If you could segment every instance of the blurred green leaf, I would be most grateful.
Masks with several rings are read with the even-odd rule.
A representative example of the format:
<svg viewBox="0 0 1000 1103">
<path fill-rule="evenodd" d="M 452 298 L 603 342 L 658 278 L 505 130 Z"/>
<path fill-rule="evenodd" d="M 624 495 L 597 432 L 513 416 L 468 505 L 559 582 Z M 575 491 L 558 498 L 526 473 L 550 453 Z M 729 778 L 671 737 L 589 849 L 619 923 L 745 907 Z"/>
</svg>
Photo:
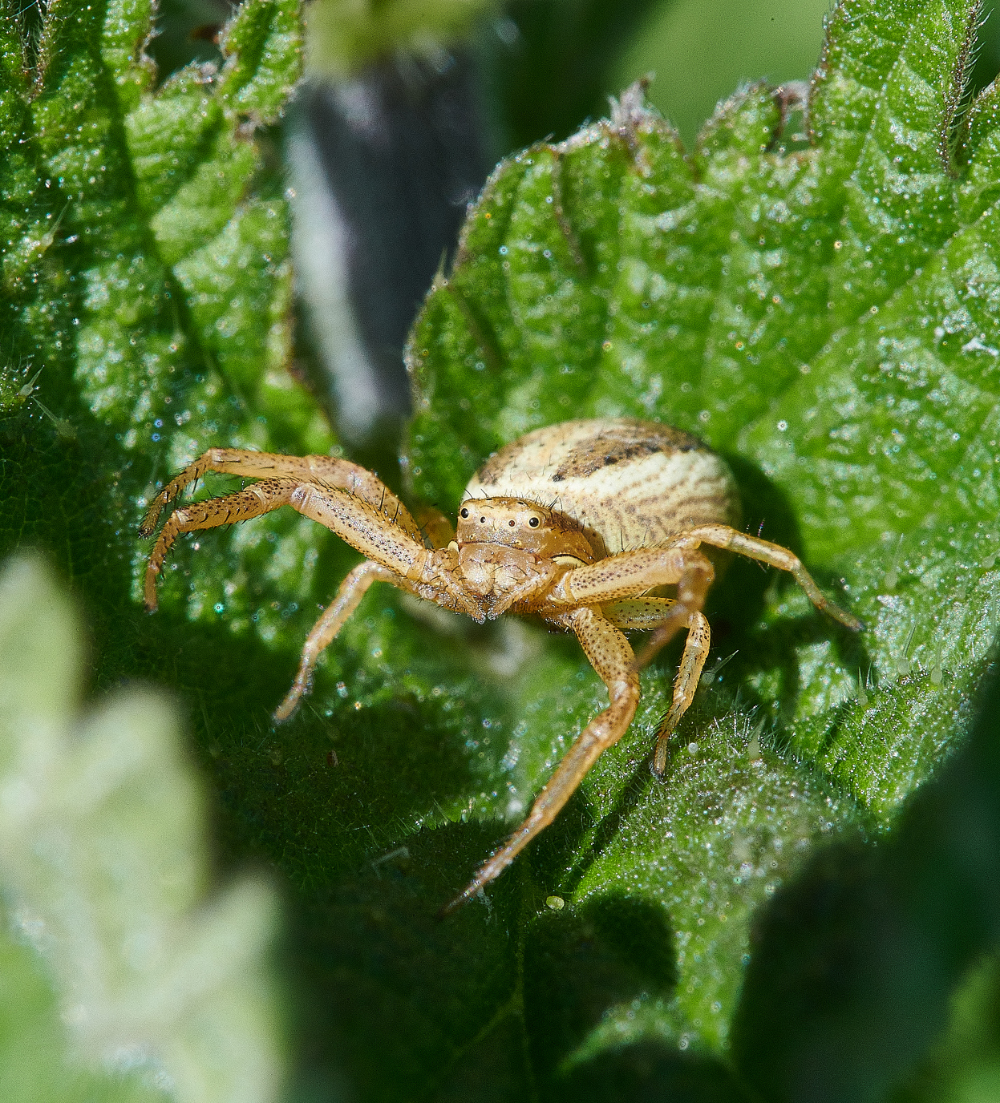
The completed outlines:
<svg viewBox="0 0 1000 1103">
<path fill-rule="evenodd" d="M 946 1100 L 950 1103 L 989 1103 L 1000 1095 L 1000 1021 L 1000 989 L 997 958 L 991 956 L 974 969 L 953 997 L 948 1028 L 912 1080 L 893 1097 L 895 1103 L 913 1103 Z"/>
<path fill-rule="evenodd" d="M 360 5 L 347 0 L 320 0 L 311 6 L 308 14 L 309 70 L 311 76 L 335 80 L 347 77 L 366 64 L 394 54 L 425 54 L 442 59 L 444 45 L 467 34 L 470 27 L 492 7 L 488 0 L 386 0 L 376 5 Z"/>
<path fill-rule="evenodd" d="M 197 756 L 216 793 L 220 866 L 251 856 L 282 871 L 293 915 L 287 950 L 299 1052 L 296 1093 L 389 1099 L 632 1098 L 644 1091 L 707 1100 L 781 1094 L 778 1054 L 797 1037 L 766 990 L 781 955 L 759 932 L 796 890 L 819 912 L 830 882 L 806 875 L 828 854 L 867 854 L 965 734 L 997 624 L 996 365 L 1000 340 L 996 302 L 997 92 L 990 88 L 963 114 L 961 77 L 973 43 L 974 4 L 851 0 L 831 16 L 824 62 L 813 83 L 808 143 L 795 104 L 755 85 L 719 108 L 691 153 L 633 91 L 613 115 L 559 146 L 539 145 L 501 166 L 470 216 L 454 271 L 436 282 L 414 333 L 410 356 L 419 404 L 405 460 L 413 494 L 453 512 L 467 478 L 493 449 L 533 427 L 583 415 L 656 417 L 698 432 L 730 458 L 744 492 L 746 524 L 799 552 L 825 588 L 867 621 L 860 637 L 819 616 L 787 580 L 735 561 L 710 603 L 715 645 L 705 684 L 681 728 L 665 785 L 648 773 L 652 732 L 667 703 L 674 652 L 645 673 L 642 711 L 623 741 L 600 761 L 559 819 L 484 897 L 442 925 L 432 916 L 511 826 L 606 695 L 575 643 L 514 621 L 481 628 L 389 592 L 372 592 L 330 652 L 298 717 L 277 729 L 269 717 L 290 683 L 304 635 L 356 555 L 299 516 L 278 514 L 180 543 L 161 586 L 161 612 L 146 618 L 138 602 L 146 554 L 134 531 L 153 488 L 204 448 L 219 443 L 302 453 L 335 447 L 318 410 L 292 373 L 286 210 L 271 124 L 299 67 L 295 5 L 251 0 L 223 36 L 223 68 L 188 67 L 157 88 L 142 52 L 149 12 L 63 0 L 49 12 L 37 50 L 4 23 L 0 216 L 5 294 L 0 302 L 0 545 L 43 544 L 80 595 L 94 628 L 97 687 L 141 676 L 177 689 L 190 711 Z M 895 1070 L 913 1057 L 911 1041 L 881 1058 Z M 791 965 L 809 965 L 808 946 L 786 938 Z"/>
<path fill-rule="evenodd" d="M 649 92 L 651 102 L 675 125 L 686 143 L 695 139 L 705 118 L 711 114 L 717 102 L 728 97 L 735 87 L 764 78 L 774 85 L 807 78 L 818 61 L 823 39 L 824 21 L 832 6 L 822 0 L 800 0 L 794 4 L 781 0 L 668 0 L 657 4 L 612 69 L 616 81 L 607 83 L 609 91 L 623 86 L 639 75 L 649 73 L 655 76 Z"/>
<path fill-rule="evenodd" d="M 143 690 L 121 693 L 84 717 L 78 714 L 81 629 L 50 574 L 30 558 L 8 563 L 0 579 L 0 883 L 14 927 L 40 952 L 55 987 L 66 1034 L 54 1023 L 40 970 L 26 960 L 24 949 L 5 936 L 0 952 L 5 958 L 1 1045 L 7 1053 L 0 1072 L 4 1100 L 83 1098 L 154 1098 L 154 1084 L 179 1101 L 268 1100 L 275 1097 L 281 1067 L 272 977 L 263 956 L 275 922 L 271 890 L 257 880 L 245 880 L 206 902 L 207 867 L 202 798 L 182 758 L 176 718 L 161 699 Z M 116 1076 L 96 1077 L 90 1088 L 78 1061 L 124 1070 Z"/>
<path fill-rule="evenodd" d="M 222 68 L 190 66 L 154 92 L 154 72 L 141 50 L 152 29 L 152 7 L 141 3 L 84 4 L 66 0 L 48 5 L 38 26 L 10 3 L 0 21 L 0 246 L 3 252 L 0 300 L 0 548 L 46 545 L 79 594 L 96 628 L 96 685 L 105 689 L 178 658 L 180 637 L 143 650 L 132 566 L 144 557 L 133 526 L 158 473 L 202 450 L 220 432 L 262 447 L 329 448 L 333 442 L 316 406 L 292 376 L 288 213 L 271 129 L 301 69 L 298 4 L 263 0 L 243 6 L 226 31 Z M 203 905 L 208 876 L 200 799 L 177 757 L 175 723 L 149 695 L 121 697 L 87 721 L 76 718 L 81 657 L 62 605 L 27 569 L 8 578 L 8 616 L 2 667 L 5 782 L 3 876 L 15 921 L 41 940 L 70 1034 L 68 1046 L 38 976 L 18 945 L 4 943 L 11 979 L 7 1044 L 15 1054 L 36 1035 L 53 1060 L 33 1072 L 31 1048 L 4 1065 L 13 1098 L 146 1097 L 145 1078 L 109 1076 L 94 1088 L 70 1059 L 74 1054 L 118 1068 L 165 1068 L 176 1098 L 274 1098 L 279 1065 L 270 982 L 259 956 L 273 923 L 269 893 L 248 880 Z M 267 601 L 260 635 L 273 634 L 283 618 Z M 310 544 L 295 564 L 292 602 Z M 207 581 L 196 565 L 198 603 Z"/>
</svg>

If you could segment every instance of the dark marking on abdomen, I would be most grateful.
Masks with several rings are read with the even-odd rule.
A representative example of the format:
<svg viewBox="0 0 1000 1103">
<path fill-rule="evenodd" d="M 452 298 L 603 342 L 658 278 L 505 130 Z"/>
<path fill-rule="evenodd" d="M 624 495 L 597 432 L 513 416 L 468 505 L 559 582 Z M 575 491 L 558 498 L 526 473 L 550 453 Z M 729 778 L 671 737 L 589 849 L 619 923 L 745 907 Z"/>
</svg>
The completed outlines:
<svg viewBox="0 0 1000 1103">
<path fill-rule="evenodd" d="M 611 424 L 583 446 L 570 452 L 551 477 L 551 481 L 557 483 L 571 477 L 586 477 L 603 467 L 610 466 L 655 454 L 707 450 L 705 445 L 697 438 L 687 433 L 669 426 L 631 420 L 622 424 Z"/>
</svg>

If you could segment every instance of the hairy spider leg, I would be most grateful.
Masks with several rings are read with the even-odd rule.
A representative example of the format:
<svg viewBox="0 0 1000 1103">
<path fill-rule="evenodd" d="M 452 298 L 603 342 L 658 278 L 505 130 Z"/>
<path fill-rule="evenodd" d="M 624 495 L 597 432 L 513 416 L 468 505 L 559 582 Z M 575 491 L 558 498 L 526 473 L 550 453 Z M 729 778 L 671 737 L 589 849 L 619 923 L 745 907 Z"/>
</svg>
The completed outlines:
<svg viewBox="0 0 1000 1103">
<path fill-rule="evenodd" d="M 709 523 L 684 532 L 668 550 L 642 549 L 632 553 L 625 573 L 631 578 L 648 580 L 649 585 L 677 581 L 679 607 L 658 627 L 654 636 L 638 655 L 637 666 L 642 667 L 683 627 L 688 627 L 688 637 L 675 681 L 672 704 L 658 728 L 653 768 L 659 775 L 665 771 L 669 737 L 692 702 L 710 647 L 710 629 L 701 611 L 713 576 L 708 562 L 697 550 L 702 543 L 738 553 L 784 570 L 792 575 L 817 609 L 827 613 L 852 630 L 860 630 L 861 621 L 826 598 L 796 555 L 783 547 L 723 525 Z M 563 586 L 579 599 L 595 592 L 607 592 L 615 587 L 618 566 L 623 557 L 619 556 L 570 573 Z M 674 575 L 675 568 L 682 568 L 679 575 Z M 607 565 L 603 572 L 593 569 Z"/>
<path fill-rule="evenodd" d="M 685 568 L 677 582 L 677 600 L 636 660 L 637 669 L 645 666 L 682 628 L 687 630 L 683 652 L 673 683 L 671 706 L 657 727 L 655 748 L 652 766 L 654 773 L 662 777 L 666 768 L 669 738 L 692 703 L 710 650 L 711 630 L 703 609 L 708 590 L 714 577 L 714 572 L 710 562 L 694 549 L 685 549 Z"/>
<path fill-rule="evenodd" d="M 188 485 L 210 472 L 267 480 L 279 479 L 345 491 L 378 509 L 380 514 L 420 544 L 424 542 L 419 527 L 401 501 L 375 475 L 359 465 L 340 458 L 320 455 L 291 456 L 231 448 L 212 448 L 205 452 L 165 485 L 153 500 L 139 530 L 143 537 L 151 536 L 162 509 Z"/>
<path fill-rule="evenodd" d="M 546 596 L 545 605 L 555 612 L 560 608 L 611 603 L 630 598 L 662 585 L 678 585 L 677 604 L 682 605 L 692 599 L 695 575 L 703 578 L 697 588 L 707 588 L 714 579 L 714 569 L 709 560 L 695 549 L 675 543 L 664 547 L 635 549 L 568 570 Z M 691 580 L 680 585 L 687 575 Z"/>
<path fill-rule="evenodd" d="M 504 870 L 524 847 L 552 822 L 601 754 L 620 739 L 633 719 L 639 699 L 639 678 L 634 666 L 634 655 L 624 635 L 594 607 L 584 607 L 560 616 L 549 616 L 550 620 L 575 632 L 590 662 L 607 687 L 610 699 L 609 707 L 594 717 L 573 744 L 535 800 L 527 817 L 506 842 L 478 871 L 468 886 L 441 911 L 446 914 L 469 899 Z"/>
<path fill-rule="evenodd" d="M 335 598 L 322 614 L 310 632 L 303 647 L 298 672 L 291 688 L 274 714 L 275 721 L 282 722 L 291 716 L 303 695 L 308 692 L 319 656 L 336 636 L 341 628 L 355 611 L 372 583 L 378 581 L 388 582 L 402 589 L 409 589 L 400 577 L 379 564 L 367 560 L 351 570 L 341 583 Z"/>
<path fill-rule="evenodd" d="M 683 653 L 673 685 L 671 706 L 656 730 L 657 741 L 653 761 L 653 771 L 661 777 L 665 772 L 669 737 L 693 701 L 710 649 L 711 633 L 709 622 L 701 611 L 689 612 L 686 626 L 688 631 Z M 671 599 L 646 597 L 619 601 L 604 607 L 604 614 L 617 627 L 625 629 L 666 629 L 669 634 L 662 642 L 661 647 L 681 625 L 678 619 L 678 602 Z M 636 660 L 636 669 L 641 668 L 651 656 L 645 648 Z"/>
<path fill-rule="evenodd" d="M 822 592 L 797 556 L 784 547 L 739 531 L 724 525 L 710 524 L 696 527 L 684 534 L 686 538 L 720 548 L 733 551 L 746 557 L 760 561 L 790 573 L 817 609 L 826 613 L 855 632 L 864 627 L 859 619 L 830 601 Z"/>
<path fill-rule="evenodd" d="M 710 628 L 701 611 L 710 580 L 701 575 L 678 581 L 678 598 L 692 611 L 685 647 L 675 680 L 671 705 L 657 729 L 653 771 L 662 776 L 666 768 L 669 738 L 692 703 L 710 648 Z M 816 608 L 827 613 L 849 628 L 857 630 L 862 627 L 860 620 L 831 602 L 820 590 L 797 556 L 783 547 L 723 525 L 701 525 L 684 533 L 675 545 L 693 556 L 701 543 L 735 552 L 768 564 L 791 573 Z M 653 638 L 640 652 L 636 665 L 643 667 L 682 625 L 668 622 L 659 627 Z M 682 596 L 686 586 L 689 591 L 688 598 Z"/>
<path fill-rule="evenodd" d="M 163 563 L 178 536 L 183 533 L 230 524 L 260 516 L 291 502 L 297 484 L 286 480 L 267 479 L 225 497 L 205 500 L 173 511 L 161 531 L 148 563 L 145 576 L 144 597 L 146 608 L 153 612 L 157 607 L 156 578 L 161 572 Z"/>
<path fill-rule="evenodd" d="M 860 620 L 827 599 L 797 557 L 785 548 L 722 525 L 706 525 L 695 528 L 684 534 L 685 547 L 693 548 L 702 543 L 732 551 L 763 562 L 791 573 L 816 608 L 827 613 L 849 628 L 859 630 L 862 626 Z M 705 596 L 703 591 L 697 600 L 699 612 L 692 616 L 681 662 L 675 679 L 672 704 L 657 729 L 653 771 L 662 777 L 666 769 L 669 739 L 692 702 L 709 652 L 711 635 L 708 621 L 700 611 Z M 666 624 L 639 655 L 638 665 L 644 665 L 676 630 Z M 683 586 L 678 583 L 679 596 Z"/>
<path fill-rule="evenodd" d="M 424 506 L 416 511 L 416 520 L 427 543 L 433 548 L 444 548 L 451 542 L 455 540 L 455 527 L 449 518 L 435 506 Z"/>
<path fill-rule="evenodd" d="M 677 580 L 677 600 L 671 613 L 657 629 L 652 639 L 643 648 L 635 662 L 639 669 L 648 664 L 680 629 L 690 628 L 694 614 L 701 614 L 709 588 L 714 578 L 714 569 L 709 560 L 693 548 L 685 547 L 680 549 L 683 568 Z"/>
<path fill-rule="evenodd" d="M 662 775 L 665 768 L 667 741 L 692 702 L 709 652 L 711 635 L 708 622 L 702 611 L 708 590 L 715 576 L 711 562 L 697 550 L 699 541 L 686 533 L 672 544 L 661 548 L 639 549 L 575 569 L 562 578 L 547 599 L 553 603 L 581 603 L 610 598 L 614 600 L 661 585 L 676 584 L 678 599 L 665 609 L 653 637 L 633 663 L 636 670 L 647 663 L 679 630 L 688 629 L 684 650 L 673 687 L 671 706 L 657 730 L 657 742 L 653 763 L 654 772 Z"/>
<path fill-rule="evenodd" d="M 709 622 L 701 610 L 690 613 L 688 631 L 682 656 L 674 681 L 670 708 L 657 727 L 655 748 L 652 766 L 653 772 L 662 778 L 666 770 L 669 739 L 693 701 L 710 650 L 711 634 Z"/>
<path fill-rule="evenodd" d="M 174 541 L 180 533 L 229 524 L 259 516 L 285 505 L 324 525 L 367 558 L 380 564 L 399 577 L 395 584 L 423 598 L 482 620 L 483 616 L 477 605 L 465 594 L 458 580 L 458 555 L 450 549 L 431 550 L 424 547 L 418 527 L 401 503 L 390 511 L 387 501 L 399 502 L 386 490 L 376 496 L 378 480 L 371 476 L 369 483 L 359 484 L 365 495 L 331 485 L 290 479 L 266 479 L 231 495 L 202 501 L 174 511 L 165 524 L 150 559 L 145 582 L 145 601 L 150 611 L 156 608 L 155 580 Z M 197 462 L 187 469 L 188 481 L 199 476 Z M 346 462 L 324 457 L 307 457 L 339 466 Z M 212 469 L 235 473 L 222 460 Z M 171 493 L 176 494 L 184 485 L 179 476 Z M 154 525 L 157 512 L 149 511 Z M 258 458 L 262 453 L 243 453 Z"/>
<path fill-rule="evenodd" d="M 677 603 L 674 599 L 659 597 L 639 597 L 619 600 L 602 605 L 601 610 L 606 619 L 616 627 L 625 631 L 652 631 L 661 626 L 671 617 L 672 611 Z"/>
</svg>

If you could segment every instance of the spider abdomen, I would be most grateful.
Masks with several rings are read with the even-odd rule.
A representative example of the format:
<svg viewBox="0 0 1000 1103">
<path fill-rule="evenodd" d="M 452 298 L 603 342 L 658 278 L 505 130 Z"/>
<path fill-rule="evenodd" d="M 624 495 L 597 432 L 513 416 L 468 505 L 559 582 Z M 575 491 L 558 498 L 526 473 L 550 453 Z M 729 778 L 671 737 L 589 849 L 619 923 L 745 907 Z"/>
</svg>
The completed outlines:
<svg viewBox="0 0 1000 1103">
<path fill-rule="evenodd" d="M 738 494 L 732 475 L 723 460 L 696 437 L 663 424 L 630 419 L 595 419 L 568 421 L 531 432 L 496 452 L 470 481 L 465 497 L 501 497 L 525 499 L 555 509 L 579 522 L 599 553 L 607 554 L 664 543 L 677 534 L 703 523 L 739 524 Z"/>
</svg>

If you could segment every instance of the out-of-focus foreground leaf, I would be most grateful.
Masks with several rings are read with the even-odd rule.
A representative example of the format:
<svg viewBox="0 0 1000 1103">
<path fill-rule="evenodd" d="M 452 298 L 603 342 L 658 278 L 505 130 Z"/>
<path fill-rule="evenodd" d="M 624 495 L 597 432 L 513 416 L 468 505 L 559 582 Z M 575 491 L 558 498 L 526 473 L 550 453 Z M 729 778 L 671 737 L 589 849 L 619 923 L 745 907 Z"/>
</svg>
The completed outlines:
<svg viewBox="0 0 1000 1103">
<path fill-rule="evenodd" d="M 94 626 L 97 687 L 140 675 L 172 686 L 187 702 L 199 757 L 217 795 L 221 866 L 253 854 L 281 870 L 290 890 L 289 952 L 303 1092 L 391 1099 L 691 1097 L 794 1097 L 818 1077 L 839 1100 L 876 1092 L 908 1069 L 942 1018 L 948 992 L 989 926 L 953 946 L 937 926 L 937 980 L 879 988 L 881 959 L 839 991 L 836 950 L 865 932 L 849 907 L 841 927 L 823 928 L 824 899 L 846 891 L 873 838 L 895 837 L 901 813 L 965 735 L 996 627 L 997 197 L 997 90 L 989 89 L 965 110 L 961 85 L 975 34 L 976 6 L 954 0 L 849 1 L 835 11 L 809 105 L 810 142 L 794 142 L 796 105 L 758 85 L 719 110 L 690 154 L 633 90 L 612 116 L 559 146 L 539 145 L 500 167 L 469 220 L 454 270 L 432 289 L 410 349 L 419 406 L 406 459 L 413 494 L 453 512 L 467 477 L 492 450 L 530 428 L 574 416 L 660 417 L 700 434 L 730 457 L 744 492 L 746 524 L 800 552 L 823 586 L 867 621 L 859 637 L 817 614 L 787 580 L 741 560 L 711 596 L 715 653 L 662 785 L 647 770 L 652 731 L 667 705 L 673 651 L 644 673 L 640 716 L 551 828 L 485 896 L 442 925 L 432 915 L 506 832 L 606 695 L 575 643 L 515 622 L 480 629 L 385 592 L 371 592 L 330 653 L 299 716 L 279 729 L 271 723 L 311 621 L 356 556 L 293 514 L 181 542 L 162 581 L 160 613 L 146 618 L 138 602 L 145 553 L 134 531 L 153 486 L 211 443 L 305 452 L 332 447 L 316 408 L 290 374 L 286 209 L 266 130 L 297 70 L 295 6 L 251 0 L 226 32 L 222 70 L 186 69 L 155 89 L 140 49 L 150 24 L 142 7 L 52 4 L 37 50 L 4 22 L 2 345 L 7 364 L 0 429 L 0 542 L 45 544 L 77 589 Z M 882 989 L 896 1032 L 875 1056 L 851 1043 L 851 1013 Z M 848 1008 L 832 1027 L 821 1000 L 806 999 L 819 976 Z M 826 1053 L 841 1072 L 818 1076 Z"/>
<path fill-rule="evenodd" d="M 0 1014 L 0 1087 L 8 1103 L 42 1099 L 161 1099 L 157 1087 L 179 1102 L 266 1101 L 276 1098 L 281 1066 L 273 981 L 264 955 L 274 926 L 274 900 L 268 887 L 249 878 L 206 901 L 208 867 L 203 800 L 182 754 L 176 716 L 160 696 L 143 691 L 121 692 L 84 716 L 79 713 L 82 648 L 81 626 L 51 574 L 30 558 L 9 562 L 0 578 L 0 879 L 12 926 L 39 951 L 57 992 L 61 1022 L 58 1026 L 38 970 L 5 930 L 1 950 L 5 963 Z M 86 1072 L 81 1063 L 109 1068 L 104 1076 Z"/>
</svg>

